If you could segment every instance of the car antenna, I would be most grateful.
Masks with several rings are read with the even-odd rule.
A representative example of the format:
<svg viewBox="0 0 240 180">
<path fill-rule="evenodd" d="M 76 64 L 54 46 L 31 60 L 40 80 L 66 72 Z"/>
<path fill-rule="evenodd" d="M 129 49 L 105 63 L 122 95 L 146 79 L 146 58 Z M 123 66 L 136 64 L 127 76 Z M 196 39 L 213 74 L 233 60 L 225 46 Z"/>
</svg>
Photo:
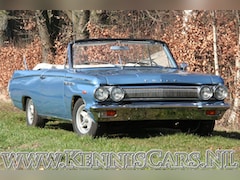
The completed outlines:
<svg viewBox="0 0 240 180">
<path fill-rule="evenodd" d="M 26 70 L 28 70 L 27 62 L 26 61 L 26 57 L 24 53 L 23 56 L 23 61 L 25 69 Z"/>
</svg>

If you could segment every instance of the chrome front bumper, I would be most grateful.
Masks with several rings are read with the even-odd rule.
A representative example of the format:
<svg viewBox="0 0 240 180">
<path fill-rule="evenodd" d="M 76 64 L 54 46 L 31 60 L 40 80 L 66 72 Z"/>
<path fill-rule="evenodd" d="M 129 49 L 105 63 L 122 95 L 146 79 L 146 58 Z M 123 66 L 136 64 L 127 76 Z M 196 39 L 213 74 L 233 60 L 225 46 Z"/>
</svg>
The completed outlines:
<svg viewBox="0 0 240 180">
<path fill-rule="evenodd" d="M 117 121 L 142 120 L 217 120 L 221 118 L 225 112 L 229 107 L 229 104 L 222 102 L 200 102 L 196 103 L 182 102 L 152 102 L 146 103 L 140 102 L 136 102 L 131 104 L 117 105 L 95 105 L 90 108 L 90 112 L 92 113 L 94 118 L 96 122 Z"/>
</svg>

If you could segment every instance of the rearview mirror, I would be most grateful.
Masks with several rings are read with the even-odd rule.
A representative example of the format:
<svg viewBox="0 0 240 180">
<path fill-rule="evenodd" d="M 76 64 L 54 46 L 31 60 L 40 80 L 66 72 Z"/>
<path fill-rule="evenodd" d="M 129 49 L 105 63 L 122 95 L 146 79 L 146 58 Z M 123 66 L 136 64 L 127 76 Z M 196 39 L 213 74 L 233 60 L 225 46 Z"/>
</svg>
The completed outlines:
<svg viewBox="0 0 240 180">
<path fill-rule="evenodd" d="M 111 48 L 109 49 L 114 50 L 129 50 L 128 46 L 111 46 Z"/>
</svg>

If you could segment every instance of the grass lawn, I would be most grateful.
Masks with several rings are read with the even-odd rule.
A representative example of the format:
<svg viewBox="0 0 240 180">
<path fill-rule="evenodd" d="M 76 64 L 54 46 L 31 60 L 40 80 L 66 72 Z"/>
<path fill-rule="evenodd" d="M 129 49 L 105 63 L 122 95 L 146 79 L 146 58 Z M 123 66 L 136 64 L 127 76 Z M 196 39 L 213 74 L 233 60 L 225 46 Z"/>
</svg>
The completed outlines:
<svg viewBox="0 0 240 180">
<path fill-rule="evenodd" d="M 59 121 L 59 120 L 48 122 L 43 129 L 26 126 L 25 117 L 25 112 L 20 111 L 15 108 L 9 103 L 0 103 L 0 152 L 63 152 L 66 150 L 80 150 L 84 152 L 139 152 L 148 152 L 154 150 L 158 150 L 164 153 L 187 152 L 185 153 L 199 152 L 203 161 L 205 158 L 206 149 L 215 152 L 218 150 L 233 150 L 234 163 L 235 162 L 239 163 L 238 168 L 240 170 L 240 132 L 225 131 L 215 130 L 212 137 L 201 137 L 194 135 L 185 134 L 175 130 L 157 129 L 145 131 L 138 131 L 126 133 L 110 134 L 106 134 L 97 138 L 85 137 L 81 137 L 74 133 L 72 129 L 71 123 L 64 121 Z M 0 157 L 0 169 L 4 169 L 4 164 Z M 155 153 L 155 158 L 157 158 Z"/>
</svg>

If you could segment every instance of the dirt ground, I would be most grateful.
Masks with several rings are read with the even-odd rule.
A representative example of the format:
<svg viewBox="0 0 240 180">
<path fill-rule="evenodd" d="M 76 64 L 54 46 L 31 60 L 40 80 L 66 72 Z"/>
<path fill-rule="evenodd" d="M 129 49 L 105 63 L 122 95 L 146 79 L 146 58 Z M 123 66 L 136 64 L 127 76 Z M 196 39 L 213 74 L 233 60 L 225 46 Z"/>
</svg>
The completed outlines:
<svg viewBox="0 0 240 180">
<path fill-rule="evenodd" d="M 3 102 L 11 102 L 10 97 L 9 98 L 8 94 L 7 90 L 4 90 L 4 89 L 0 87 L 0 101 Z"/>
<path fill-rule="evenodd" d="M 10 102 L 9 96 L 8 98 L 6 95 L 4 95 L 0 94 L 0 101 L 6 102 Z"/>
</svg>

